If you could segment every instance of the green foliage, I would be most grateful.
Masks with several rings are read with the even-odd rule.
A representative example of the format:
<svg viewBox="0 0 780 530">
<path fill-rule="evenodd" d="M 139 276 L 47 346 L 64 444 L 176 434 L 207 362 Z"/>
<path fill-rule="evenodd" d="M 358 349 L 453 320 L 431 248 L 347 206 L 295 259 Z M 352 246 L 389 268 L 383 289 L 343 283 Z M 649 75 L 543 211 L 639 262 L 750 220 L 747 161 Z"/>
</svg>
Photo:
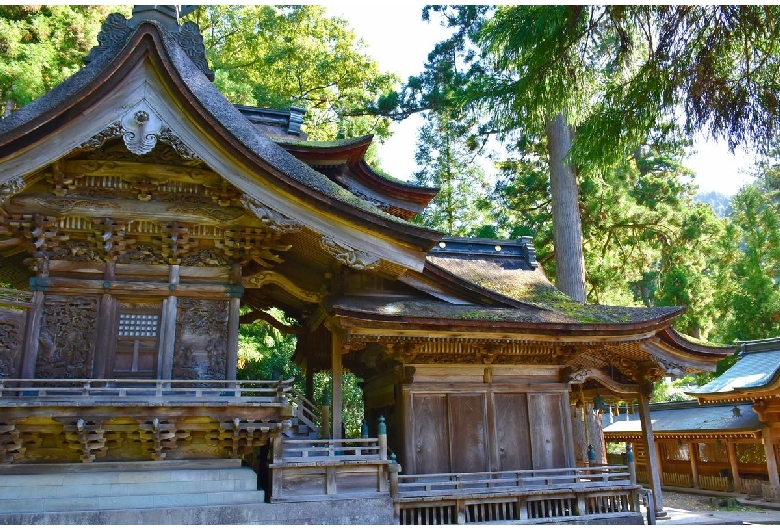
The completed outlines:
<svg viewBox="0 0 780 530">
<path fill-rule="evenodd" d="M 82 66 L 82 59 L 97 42 L 96 37 L 106 16 L 112 12 L 130 13 L 130 6 L 86 6 L 64 5 L 37 6 L 5 5 L 0 7 L 0 87 L 3 97 L 4 115 L 19 107 L 23 106 L 45 93 L 74 73 Z"/>
<path fill-rule="evenodd" d="M 456 119 L 448 113 L 431 112 L 426 115 L 426 121 L 420 129 L 415 157 L 419 169 L 413 176 L 412 183 L 422 186 L 440 188 L 439 192 L 424 211 L 416 217 L 416 221 L 426 226 L 437 229 L 449 235 L 458 236 L 473 235 L 477 228 L 486 225 L 485 209 L 487 205 L 483 199 L 487 194 L 490 186 L 482 169 L 475 160 L 478 154 L 478 148 L 468 143 L 473 137 L 469 121 Z"/>
<path fill-rule="evenodd" d="M 305 394 L 305 382 L 301 371 L 291 360 L 296 348 L 296 336 L 283 333 L 262 320 L 240 326 L 237 374 L 238 379 L 247 380 L 274 380 L 295 378 L 295 387 L 301 394 Z M 359 386 L 360 379 L 350 373 L 344 373 L 342 379 L 342 391 L 344 432 L 346 436 L 355 438 L 360 436 L 360 427 L 364 414 L 362 391 Z M 312 402 L 317 406 L 330 405 L 331 376 L 327 373 L 317 371 L 314 375 L 314 393 Z M 283 322 L 283 316 L 280 311 L 272 310 L 273 315 Z"/>
<path fill-rule="evenodd" d="M 381 139 L 389 136 L 389 119 L 368 114 L 365 109 L 394 88 L 398 80 L 393 74 L 381 73 L 375 61 L 368 56 L 363 45 L 342 19 L 326 17 L 324 7 L 313 5 L 284 6 L 256 5 L 228 6 L 200 6 L 187 17 L 201 27 L 208 57 L 216 77 L 215 84 L 228 99 L 235 104 L 281 108 L 293 105 L 305 108 L 304 129 L 312 140 L 332 140 L 338 136 L 347 137 L 375 134 Z"/>
<path fill-rule="evenodd" d="M 683 378 L 671 381 L 663 380 L 655 384 L 650 399 L 650 403 L 667 402 L 672 402 L 689 401 L 693 398 L 685 393 L 685 391 L 694 387 L 698 384 L 693 376 L 687 376 Z"/>
</svg>

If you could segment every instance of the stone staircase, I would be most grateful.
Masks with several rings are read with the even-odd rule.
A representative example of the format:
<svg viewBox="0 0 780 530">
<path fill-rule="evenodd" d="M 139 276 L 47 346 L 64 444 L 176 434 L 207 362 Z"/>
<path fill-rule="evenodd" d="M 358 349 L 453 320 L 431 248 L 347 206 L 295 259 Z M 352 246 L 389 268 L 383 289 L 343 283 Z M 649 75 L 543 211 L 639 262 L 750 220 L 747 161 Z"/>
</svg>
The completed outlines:
<svg viewBox="0 0 780 530">
<path fill-rule="evenodd" d="M 58 464 L 43 466 L 5 465 L 0 476 L 0 514 L 35 514 L 121 510 L 140 510 L 264 503 L 264 492 L 257 489 L 257 476 L 251 468 L 242 467 L 239 460 L 191 461 L 84 464 L 80 465 Z"/>
</svg>

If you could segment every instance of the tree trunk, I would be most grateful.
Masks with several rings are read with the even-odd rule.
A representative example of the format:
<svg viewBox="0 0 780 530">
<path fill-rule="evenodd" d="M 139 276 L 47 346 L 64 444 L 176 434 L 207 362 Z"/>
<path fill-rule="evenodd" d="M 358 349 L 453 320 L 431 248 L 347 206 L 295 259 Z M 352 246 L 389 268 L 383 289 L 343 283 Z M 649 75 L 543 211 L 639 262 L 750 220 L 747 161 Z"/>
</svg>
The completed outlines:
<svg viewBox="0 0 780 530">
<path fill-rule="evenodd" d="M 577 181 L 572 166 L 564 161 L 572 145 L 572 135 L 564 114 L 558 114 L 546 127 L 549 157 L 553 226 L 556 267 L 556 286 L 563 292 L 575 300 L 585 302 L 585 275 L 582 242 L 582 234 Z"/>
</svg>

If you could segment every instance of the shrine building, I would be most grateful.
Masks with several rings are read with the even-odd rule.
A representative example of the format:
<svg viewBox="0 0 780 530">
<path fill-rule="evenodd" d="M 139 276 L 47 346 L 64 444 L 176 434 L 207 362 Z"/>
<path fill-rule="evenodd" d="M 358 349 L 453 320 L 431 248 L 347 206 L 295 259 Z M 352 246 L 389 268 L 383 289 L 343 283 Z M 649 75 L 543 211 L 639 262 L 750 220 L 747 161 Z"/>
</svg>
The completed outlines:
<svg viewBox="0 0 780 530">
<path fill-rule="evenodd" d="M 587 450 L 601 434 L 584 428 L 579 412 L 594 399 L 638 403 L 648 462 L 656 461 L 648 404 L 652 384 L 665 376 L 712 370 L 732 350 L 701 345 L 672 329 L 681 307 L 613 307 L 575 303 L 550 284 L 536 259 L 531 239 L 501 240 L 450 237 L 408 221 L 425 208 L 438 191 L 388 179 L 363 160 L 372 137 L 312 143 L 301 132 L 304 109 L 273 110 L 234 106 L 215 88 L 198 26 L 179 22 L 175 6 L 136 6 L 130 19 L 110 14 L 82 69 L 48 93 L 0 121 L 0 276 L 10 287 L 0 290 L 0 521 L 7 523 L 332 523 L 642 523 L 639 498 L 664 513 L 658 469 L 648 466 L 649 491 L 634 481 L 633 465 L 610 465 Z M 306 375 L 299 393 L 292 380 L 237 381 L 239 325 L 262 319 L 298 336 L 294 362 Z M 361 378 L 367 430 L 360 439 L 344 438 L 341 378 L 346 370 Z M 314 372 L 332 374 L 331 403 L 324 416 L 313 403 Z M 271 307 L 284 312 L 285 324 L 269 315 Z"/>
</svg>

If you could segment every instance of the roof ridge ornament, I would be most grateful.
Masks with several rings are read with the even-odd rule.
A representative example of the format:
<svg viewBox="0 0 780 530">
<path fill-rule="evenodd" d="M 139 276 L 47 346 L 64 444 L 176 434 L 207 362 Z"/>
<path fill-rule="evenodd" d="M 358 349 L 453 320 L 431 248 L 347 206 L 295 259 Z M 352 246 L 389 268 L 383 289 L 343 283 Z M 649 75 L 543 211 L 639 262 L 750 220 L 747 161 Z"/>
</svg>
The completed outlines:
<svg viewBox="0 0 780 530">
<path fill-rule="evenodd" d="M 214 72 L 209 68 L 203 39 L 199 26 L 193 22 L 180 23 L 180 17 L 191 12 L 199 6 L 194 5 L 180 6 L 167 6 L 154 5 L 150 6 L 134 6 L 131 19 L 127 19 L 124 15 L 117 13 L 110 14 L 106 19 L 97 37 L 98 45 L 92 48 L 89 53 L 84 59 L 84 64 L 89 64 L 106 51 L 125 44 L 132 31 L 144 22 L 153 22 L 166 34 L 173 38 L 198 69 L 202 71 L 210 81 L 214 82 Z"/>
</svg>

